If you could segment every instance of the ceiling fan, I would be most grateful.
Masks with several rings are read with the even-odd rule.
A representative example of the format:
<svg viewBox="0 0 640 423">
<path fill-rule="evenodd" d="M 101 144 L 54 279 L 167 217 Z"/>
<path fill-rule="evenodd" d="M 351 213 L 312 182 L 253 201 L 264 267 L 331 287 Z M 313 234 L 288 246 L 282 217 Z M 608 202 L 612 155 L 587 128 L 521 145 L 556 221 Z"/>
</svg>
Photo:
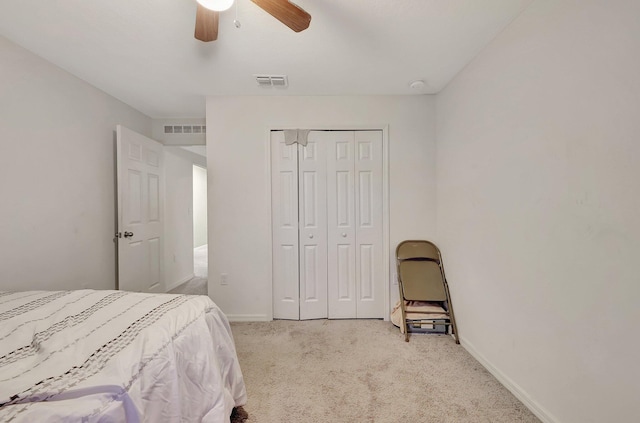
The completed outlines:
<svg viewBox="0 0 640 423">
<path fill-rule="evenodd" d="M 218 33 L 219 12 L 228 9 L 232 4 L 234 0 L 197 0 L 198 4 L 197 6 L 195 30 L 195 38 L 201 41 L 207 42 L 216 40 Z M 287 0 L 250 0 L 254 3 L 294 31 L 299 32 L 308 28 L 311 20 L 311 16 L 301 8 L 295 4 Z"/>
</svg>

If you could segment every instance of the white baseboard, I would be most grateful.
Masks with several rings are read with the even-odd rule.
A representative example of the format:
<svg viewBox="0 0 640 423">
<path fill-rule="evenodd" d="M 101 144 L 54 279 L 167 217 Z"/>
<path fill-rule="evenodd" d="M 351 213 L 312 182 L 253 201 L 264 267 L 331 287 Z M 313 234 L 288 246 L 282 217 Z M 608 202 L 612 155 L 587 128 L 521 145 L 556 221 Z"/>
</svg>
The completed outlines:
<svg viewBox="0 0 640 423">
<path fill-rule="evenodd" d="M 194 278 L 195 276 L 193 273 L 181 279 L 180 279 L 165 286 L 165 292 L 168 292 L 186 282 Z"/>
<path fill-rule="evenodd" d="M 464 337 L 460 337 L 461 345 L 484 367 L 504 386 L 519 400 L 535 415 L 544 423 L 559 423 L 559 420 L 553 416 L 538 403 L 530 397 L 528 393 L 522 388 L 502 372 L 490 363 L 470 342 L 466 341 Z"/>
<path fill-rule="evenodd" d="M 230 322 L 263 322 L 273 320 L 269 316 L 265 315 L 253 314 L 227 314 L 226 316 Z"/>
</svg>

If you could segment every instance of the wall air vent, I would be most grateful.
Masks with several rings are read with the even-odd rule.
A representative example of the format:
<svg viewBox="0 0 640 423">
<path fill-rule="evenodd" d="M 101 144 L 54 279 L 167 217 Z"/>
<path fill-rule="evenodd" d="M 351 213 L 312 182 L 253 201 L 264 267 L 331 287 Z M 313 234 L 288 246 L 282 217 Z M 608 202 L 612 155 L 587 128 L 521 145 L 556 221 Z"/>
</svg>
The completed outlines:
<svg viewBox="0 0 640 423">
<path fill-rule="evenodd" d="M 259 86 L 264 87 L 271 87 L 284 88 L 288 86 L 288 79 L 286 75 L 254 75 Z"/>
<path fill-rule="evenodd" d="M 164 125 L 164 134 L 201 134 L 206 133 L 206 125 Z"/>
</svg>

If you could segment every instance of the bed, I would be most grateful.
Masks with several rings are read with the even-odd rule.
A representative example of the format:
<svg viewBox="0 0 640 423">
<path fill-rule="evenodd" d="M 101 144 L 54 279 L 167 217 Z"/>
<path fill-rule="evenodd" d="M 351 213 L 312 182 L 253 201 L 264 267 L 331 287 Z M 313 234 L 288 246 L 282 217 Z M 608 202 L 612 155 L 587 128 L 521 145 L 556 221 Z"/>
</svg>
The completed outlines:
<svg viewBox="0 0 640 423">
<path fill-rule="evenodd" d="M 234 407 L 246 404 L 246 392 L 229 323 L 218 307 L 206 296 L 134 293 L 119 291 L 80 290 L 76 291 L 50 291 L 0 292 L 0 422 L 204 422 L 209 423 L 228 422 Z"/>
</svg>

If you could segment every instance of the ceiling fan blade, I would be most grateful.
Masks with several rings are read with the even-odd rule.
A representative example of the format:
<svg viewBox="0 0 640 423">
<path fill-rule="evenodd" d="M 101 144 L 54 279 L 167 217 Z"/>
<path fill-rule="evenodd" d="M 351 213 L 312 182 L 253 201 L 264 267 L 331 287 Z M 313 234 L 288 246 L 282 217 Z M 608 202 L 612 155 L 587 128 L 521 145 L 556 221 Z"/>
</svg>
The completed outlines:
<svg viewBox="0 0 640 423">
<path fill-rule="evenodd" d="M 195 38 L 203 42 L 207 42 L 216 40 L 218 36 L 218 32 L 219 12 L 210 10 L 202 6 L 198 2 L 197 7 L 195 29 Z"/>
<path fill-rule="evenodd" d="M 299 32 L 308 28 L 312 17 L 305 11 L 303 9 L 287 0 L 250 0 L 254 3 L 294 31 Z"/>
</svg>

